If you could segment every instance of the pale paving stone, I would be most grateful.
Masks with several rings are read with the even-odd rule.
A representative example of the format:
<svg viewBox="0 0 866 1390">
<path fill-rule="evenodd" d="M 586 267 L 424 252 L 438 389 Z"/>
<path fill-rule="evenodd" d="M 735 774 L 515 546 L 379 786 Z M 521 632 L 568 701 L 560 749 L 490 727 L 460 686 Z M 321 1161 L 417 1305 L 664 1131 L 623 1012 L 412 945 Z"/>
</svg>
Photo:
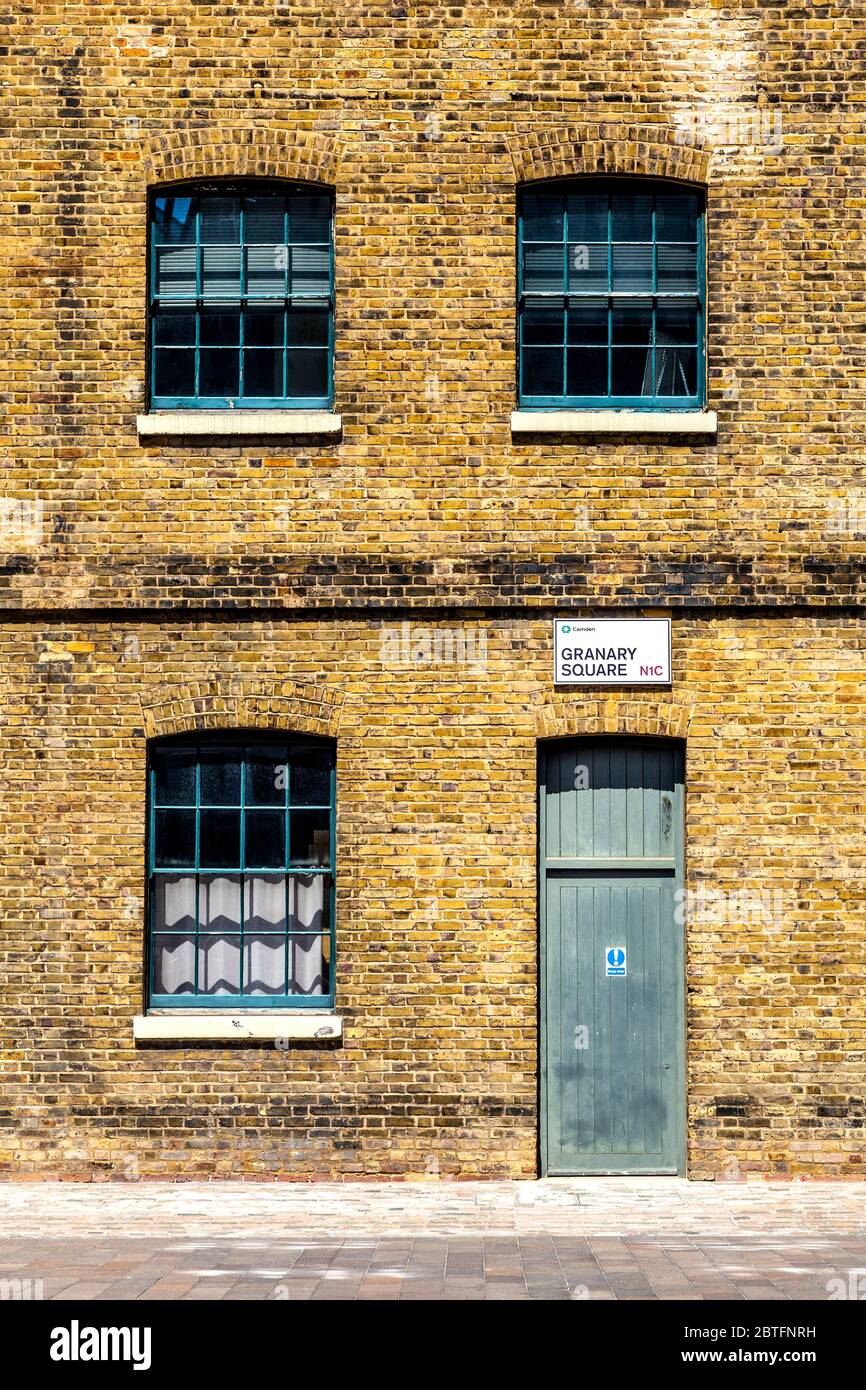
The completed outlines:
<svg viewBox="0 0 866 1390">
<path fill-rule="evenodd" d="M 0 1184 L 0 1265 L 6 1278 L 43 1279 L 46 1299 L 304 1300 L 621 1299 L 826 1300 L 829 1280 L 866 1267 L 866 1190 L 835 1184 L 691 1184 L 677 1179 L 598 1179 L 511 1183 L 324 1184 L 299 1187 L 240 1183 L 108 1185 Z"/>
</svg>

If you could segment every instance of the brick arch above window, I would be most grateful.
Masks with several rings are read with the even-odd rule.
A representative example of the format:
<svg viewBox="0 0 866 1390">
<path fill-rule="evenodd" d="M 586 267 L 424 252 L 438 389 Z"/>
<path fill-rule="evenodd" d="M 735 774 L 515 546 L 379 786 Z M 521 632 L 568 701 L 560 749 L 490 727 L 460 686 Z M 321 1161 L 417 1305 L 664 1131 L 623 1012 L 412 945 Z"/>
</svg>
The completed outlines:
<svg viewBox="0 0 866 1390">
<path fill-rule="evenodd" d="M 535 130 L 509 140 L 509 151 L 517 183 L 600 174 L 654 177 L 705 184 L 709 181 L 711 151 L 696 143 L 687 132 L 666 126 L 604 124 Z"/>
<path fill-rule="evenodd" d="M 646 699 L 612 698 L 576 702 L 562 697 L 555 697 L 537 712 L 535 724 L 537 738 L 579 737 L 586 735 L 638 735 L 652 737 L 686 738 L 694 711 L 694 701 L 674 698 L 660 701 L 656 695 Z"/>
<path fill-rule="evenodd" d="M 194 129 L 170 132 L 152 140 L 144 152 L 144 169 L 148 185 L 214 178 L 269 178 L 305 182 L 332 184 L 336 181 L 339 153 L 333 141 L 317 132 L 303 130 L 279 131 L 257 128 L 227 135 L 224 130 Z"/>
<path fill-rule="evenodd" d="M 322 685 L 305 682 L 283 685 L 278 690 L 273 687 L 239 681 L 182 684 L 171 688 L 142 692 L 140 697 L 143 731 L 146 738 L 151 739 L 177 733 L 217 730 L 264 729 L 335 737 L 338 731 L 342 706 L 342 695 Z"/>
</svg>

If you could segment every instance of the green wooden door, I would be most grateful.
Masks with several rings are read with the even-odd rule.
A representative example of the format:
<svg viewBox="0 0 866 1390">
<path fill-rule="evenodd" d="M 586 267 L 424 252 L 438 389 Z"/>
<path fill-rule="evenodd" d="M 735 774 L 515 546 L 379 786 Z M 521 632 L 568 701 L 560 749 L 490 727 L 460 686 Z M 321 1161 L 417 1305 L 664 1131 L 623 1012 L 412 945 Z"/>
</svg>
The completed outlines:
<svg viewBox="0 0 866 1390">
<path fill-rule="evenodd" d="M 634 738 L 544 745 L 540 757 L 540 852 L 542 1109 L 541 1114 L 542 1169 L 549 1174 L 626 1173 L 675 1173 L 684 1171 L 684 996 L 683 929 L 676 913 L 683 872 L 683 755 L 680 745 Z"/>
</svg>

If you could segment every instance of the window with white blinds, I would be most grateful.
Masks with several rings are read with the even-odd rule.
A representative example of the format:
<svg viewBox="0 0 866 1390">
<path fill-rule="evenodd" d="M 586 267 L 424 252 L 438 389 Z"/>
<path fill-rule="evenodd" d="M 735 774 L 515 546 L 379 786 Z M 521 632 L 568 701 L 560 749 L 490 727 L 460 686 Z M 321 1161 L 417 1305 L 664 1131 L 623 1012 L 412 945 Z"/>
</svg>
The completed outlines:
<svg viewBox="0 0 866 1390">
<path fill-rule="evenodd" d="M 332 397 L 333 320 L 332 192 L 315 186 L 260 183 L 241 185 L 185 185 L 157 191 L 151 197 L 150 238 L 150 400 L 153 408 L 328 407 Z"/>
<path fill-rule="evenodd" d="M 697 189 L 653 181 L 588 180 L 531 186 L 521 192 L 519 223 L 519 392 L 521 404 L 533 407 L 627 408 L 694 408 L 703 404 L 705 332 L 704 217 L 703 198 Z"/>
</svg>

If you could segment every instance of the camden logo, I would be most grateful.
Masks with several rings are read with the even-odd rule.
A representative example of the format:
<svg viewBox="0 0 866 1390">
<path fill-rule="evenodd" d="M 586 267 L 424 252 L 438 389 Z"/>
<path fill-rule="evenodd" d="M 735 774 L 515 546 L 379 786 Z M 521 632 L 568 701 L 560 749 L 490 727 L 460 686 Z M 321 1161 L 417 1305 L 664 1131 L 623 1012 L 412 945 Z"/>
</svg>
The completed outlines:
<svg viewBox="0 0 866 1390">
<path fill-rule="evenodd" d="M 135 1371 L 150 1369 L 152 1329 L 136 1327 L 107 1327 L 81 1326 L 74 1318 L 68 1327 L 55 1327 L 51 1332 L 50 1358 L 59 1362 L 131 1362 Z"/>
</svg>

